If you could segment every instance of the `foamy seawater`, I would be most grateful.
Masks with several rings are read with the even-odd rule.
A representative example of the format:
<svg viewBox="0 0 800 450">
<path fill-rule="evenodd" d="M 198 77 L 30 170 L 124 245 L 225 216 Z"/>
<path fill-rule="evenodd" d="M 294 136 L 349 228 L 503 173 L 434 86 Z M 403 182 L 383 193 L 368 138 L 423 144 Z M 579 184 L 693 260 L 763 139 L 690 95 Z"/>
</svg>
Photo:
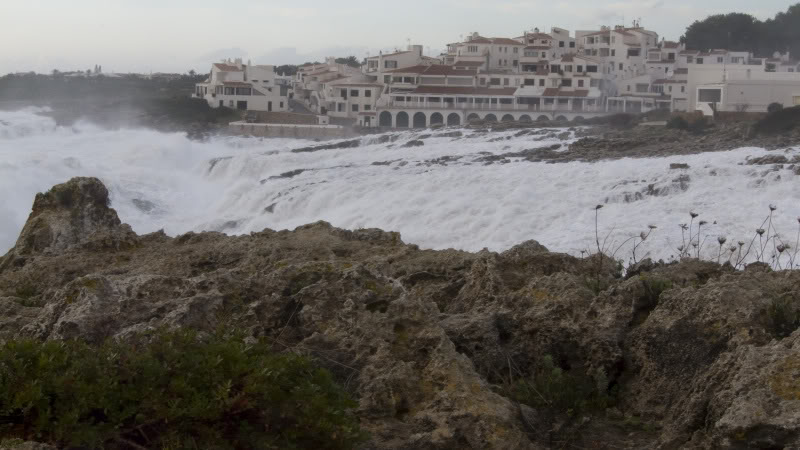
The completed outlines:
<svg viewBox="0 0 800 450">
<path fill-rule="evenodd" d="M 675 157 L 558 164 L 534 163 L 515 156 L 490 164 L 485 157 L 569 143 L 554 136 L 565 129 L 538 135 L 515 136 L 516 131 L 480 134 L 464 129 L 461 137 L 446 134 L 455 130 L 393 132 L 394 140 L 386 142 L 378 136 L 365 137 L 358 148 L 301 152 L 291 150 L 320 144 L 302 140 L 217 137 L 203 143 L 189 140 L 182 134 L 139 129 L 106 130 L 85 122 L 62 128 L 36 108 L 0 113 L 0 254 L 13 245 L 29 213 L 35 194 L 74 176 L 97 176 L 110 188 L 113 208 L 138 234 L 164 229 L 170 236 L 189 231 L 217 230 L 232 234 L 270 229 L 289 229 L 321 219 L 346 229 L 373 227 L 400 232 L 406 242 L 433 249 L 502 250 L 532 238 L 553 250 L 579 255 L 582 250 L 594 248 L 594 205 L 605 204 L 600 216 L 600 233 L 619 243 L 652 225 L 659 227 L 638 253 L 668 259 L 681 243 L 680 223 L 688 223 L 690 209 L 707 221 L 705 255 L 717 256 L 716 236 L 726 236 L 730 242 L 749 240 L 768 212 L 767 205 L 777 204 L 775 222 L 783 238 L 793 244 L 800 214 L 800 178 L 790 170 L 743 164 L 747 159 L 769 153 L 759 147 Z M 424 146 L 403 147 L 424 133 Z M 688 163 L 689 170 L 670 170 L 670 163 Z M 787 149 L 788 155 L 800 154 L 799 149 Z M 627 258 L 625 249 L 617 257 Z"/>
</svg>

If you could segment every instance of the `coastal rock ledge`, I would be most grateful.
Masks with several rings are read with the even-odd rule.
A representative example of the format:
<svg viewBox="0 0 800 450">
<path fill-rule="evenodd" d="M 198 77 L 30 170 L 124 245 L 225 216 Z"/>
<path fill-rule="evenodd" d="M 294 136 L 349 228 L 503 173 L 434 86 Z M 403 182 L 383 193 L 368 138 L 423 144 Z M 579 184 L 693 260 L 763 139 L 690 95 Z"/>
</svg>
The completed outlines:
<svg viewBox="0 0 800 450">
<path fill-rule="evenodd" d="M 285 231 L 266 230 L 241 237 L 217 233 L 189 233 L 172 238 L 161 232 L 138 236 L 110 209 L 107 188 L 95 178 L 76 178 L 36 197 L 30 216 L 14 248 L 0 259 L 0 341 L 23 336 L 50 340 L 80 338 L 97 343 L 164 326 L 209 330 L 229 325 L 274 342 L 277 350 L 304 353 L 333 374 L 358 402 L 357 415 L 369 438 L 364 448 L 403 449 L 640 448 L 800 448 L 800 331 L 776 322 L 775 303 L 796 310 L 800 305 L 800 274 L 753 267 L 741 271 L 691 259 L 677 264 L 644 264 L 636 276 L 622 277 L 609 261 L 553 253 L 532 240 L 502 253 L 424 250 L 402 242 L 399 234 L 375 229 L 348 231 L 320 222 Z M 542 368 L 589 379 L 594 389 L 614 400 L 600 408 L 566 409 L 552 401 L 528 402 L 515 393 L 514 382 L 535 377 Z"/>
</svg>

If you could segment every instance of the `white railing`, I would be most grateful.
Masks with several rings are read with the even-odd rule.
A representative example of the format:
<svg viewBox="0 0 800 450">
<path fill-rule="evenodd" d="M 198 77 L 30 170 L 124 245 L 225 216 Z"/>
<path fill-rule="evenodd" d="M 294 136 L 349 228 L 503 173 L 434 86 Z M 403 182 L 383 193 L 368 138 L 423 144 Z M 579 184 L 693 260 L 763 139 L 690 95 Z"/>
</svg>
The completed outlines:
<svg viewBox="0 0 800 450">
<path fill-rule="evenodd" d="M 604 106 L 600 105 L 582 105 L 577 108 L 575 104 L 570 105 L 558 104 L 524 104 L 516 103 L 512 104 L 488 103 L 462 103 L 438 102 L 440 103 L 412 101 L 408 102 L 402 101 L 389 100 L 385 105 L 377 105 L 382 107 L 417 109 L 460 110 L 512 111 L 549 112 L 605 112 Z"/>
</svg>

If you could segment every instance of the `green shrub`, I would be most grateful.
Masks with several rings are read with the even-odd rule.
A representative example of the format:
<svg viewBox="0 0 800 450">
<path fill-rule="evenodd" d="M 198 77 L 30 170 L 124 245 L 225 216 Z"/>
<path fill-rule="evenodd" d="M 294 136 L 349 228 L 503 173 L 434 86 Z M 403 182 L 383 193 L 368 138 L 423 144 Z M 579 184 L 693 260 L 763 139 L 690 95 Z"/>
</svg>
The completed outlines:
<svg viewBox="0 0 800 450">
<path fill-rule="evenodd" d="M 530 377 L 518 381 L 508 388 L 508 396 L 517 401 L 535 408 L 548 408 L 556 412 L 564 413 L 573 416 L 583 412 L 604 410 L 614 405 L 616 397 L 608 391 L 608 378 L 602 373 L 594 377 L 574 371 L 567 371 L 555 366 L 552 356 L 546 355 L 535 367 Z"/>
<path fill-rule="evenodd" d="M 773 134 L 786 132 L 800 126 L 800 106 L 793 106 L 795 107 L 781 109 L 770 113 L 754 125 L 755 131 L 760 134 Z"/>
<path fill-rule="evenodd" d="M 782 104 L 776 102 L 772 102 L 774 103 L 769 104 L 767 110 L 768 113 L 775 113 L 785 108 Z"/>
<path fill-rule="evenodd" d="M 773 299 L 767 309 L 766 324 L 767 330 L 777 338 L 782 339 L 789 336 L 800 327 L 800 306 L 797 302 L 790 298 L 785 297 Z"/>
<path fill-rule="evenodd" d="M 666 128 L 670 129 L 689 130 L 689 124 L 687 120 L 681 116 L 675 116 L 667 121 Z"/>
<path fill-rule="evenodd" d="M 274 354 L 264 341 L 247 345 L 241 338 L 227 338 L 218 333 L 203 339 L 194 331 L 159 331 L 146 336 L 138 336 L 124 343 L 110 342 L 97 346 L 78 341 L 47 341 L 23 340 L 9 341 L 0 347 L 0 436 L 40 441 L 61 447 L 108 448 L 204 448 L 223 449 L 316 448 L 351 448 L 363 439 L 355 418 L 347 411 L 357 405 L 334 382 L 327 371 L 313 367 L 307 359 L 293 354 Z"/>
</svg>

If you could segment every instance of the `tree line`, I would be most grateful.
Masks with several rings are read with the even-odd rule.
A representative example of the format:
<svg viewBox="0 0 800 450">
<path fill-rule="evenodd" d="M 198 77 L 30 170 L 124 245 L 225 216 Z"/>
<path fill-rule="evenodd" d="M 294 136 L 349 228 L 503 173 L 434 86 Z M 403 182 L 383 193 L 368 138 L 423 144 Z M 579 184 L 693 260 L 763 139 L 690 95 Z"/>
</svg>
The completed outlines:
<svg viewBox="0 0 800 450">
<path fill-rule="evenodd" d="M 800 57 L 800 2 L 791 6 L 784 12 L 780 12 L 773 18 L 762 21 L 748 14 L 740 13 L 735 13 L 712 15 L 701 21 L 696 21 L 688 27 L 685 34 L 681 39 L 686 44 L 688 49 L 706 51 L 712 49 L 726 49 L 734 51 L 748 51 L 759 57 L 771 57 L 775 51 L 783 53 L 790 52 L 794 59 Z"/>
</svg>

